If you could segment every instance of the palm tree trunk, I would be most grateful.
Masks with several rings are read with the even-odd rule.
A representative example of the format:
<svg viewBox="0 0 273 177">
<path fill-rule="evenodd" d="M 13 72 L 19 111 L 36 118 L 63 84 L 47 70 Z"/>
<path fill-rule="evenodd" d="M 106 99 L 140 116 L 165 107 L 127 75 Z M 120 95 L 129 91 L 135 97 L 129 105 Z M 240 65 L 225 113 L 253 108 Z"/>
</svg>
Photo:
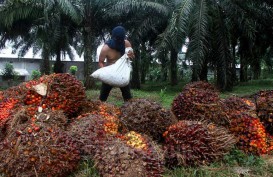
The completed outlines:
<svg viewBox="0 0 273 177">
<path fill-rule="evenodd" d="M 54 73 L 63 73 L 64 72 L 63 69 L 64 64 L 61 62 L 61 51 L 59 48 L 56 52 L 56 61 L 54 65 Z"/>
<path fill-rule="evenodd" d="M 89 30 L 85 30 L 83 33 L 84 57 L 84 85 L 86 89 L 90 89 L 95 87 L 95 83 L 94 79 L 89 76 L 93 73 L 93 72 L 95 69 L 94 63 L 92 57 L 93 52 L 95 47 L 94 46 L 94 38 L 93 34 Z"/>
<path fill-rule="evenodd" d="M 259 78 L 261 74 L 261 64 L 259 60 L 256 60 L 252 59 L 253 63 L 251 67 L 252 69 L 253 75 L 253 79 L 257 79 L 255 80 L 259 79 Z"/>
<path fill-rule="evenodd" d="M 50 65 L 50 63 L 49 54 L 45 48 L 43 48 L 42 53 L 42 62 L 40 66 L 41 75 L 42 74 L 49 75 L 51 70 Z"/>
<path fill-rule="evenodd" d="M 140 81 L 139 70 L 139 66 L 140 62 L 139 60 L 140 52 L 138 48 L 136 49 L 135 50 L 135 58 L 132 63 L 132 69 L 133 67 L 132 74 L 132 78 L 131 83 L 130 83 L 132 88 L 136 89 L 140 89 L 141 87 Z"/>
<path fill-rule="evenodd" d="M 237 82 L 236 67 L 236 44 L 232 44 L 232 80 L 234 83 Z"/>
<path fill-rule="evenodd" d="M 146 80 L 146 75 L 149 68 L 149 63 L 147 62 L 149 62 L 147 58 L 147 54 L 146 56 L 147 51 L 145 49 L 145 44 L 140 45 L 142 46 L 140 57 L 139 60 L 140 58 L 140 63 L 141 67 L 140 74 L 141 83 L 143 83 L 144 84 Z"/>
<path fill-rule="evenodd" d="M 246 82 L 247 80 L 247 69 L 246 58 L 243 57 L 243 55 L 241 55 L 240 60 L 240 82 Z"/>
<path fill-rule="evenodd" d="M 163 81 L 167 81 L 168 74 L 168 70 L 167 67 L 168 69 L 167 62 L 166 51 L 162 51 L 161 55 L 160 53 L 161 68 L 161 80 Z"/>
<path fill-rule="evenodd" d="M 177 71 L 177 58 L 178 52 L 176 50 L 172 49 L 171 51 L 170 66 L 170 71 L 171 83 L 172 87 L 173 85 L 177 85 L 178 84 Z"/>
<path fill-rule="evenodd" d="M 199 75 L 200 80 L 203 81 L 208 81 L 207 77 L 208 71 L 208 61 L 206 58 L 202 66 L 201 71 Z"/>
</svg>

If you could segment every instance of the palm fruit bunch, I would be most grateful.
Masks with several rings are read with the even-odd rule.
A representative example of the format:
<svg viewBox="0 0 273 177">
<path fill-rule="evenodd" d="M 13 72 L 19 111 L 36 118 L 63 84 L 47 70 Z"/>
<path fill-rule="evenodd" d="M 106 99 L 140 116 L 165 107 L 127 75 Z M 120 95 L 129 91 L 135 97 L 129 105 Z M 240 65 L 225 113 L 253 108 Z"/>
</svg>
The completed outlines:
<svg viewBox="0 0 273 177">
<path fill-rule="evenodd" d="M 105 103 L 98 101 L 101 103 L 90 113 L 93 114 L 97 114 L 101 116 L 105 119 L 104 127 L 106 132 L 114 135 L 118 133 L 118 132 L 121 127 L 120 122 L 118 116 L 119 118 L 120 113 L 120 109 L 116 106 L 111 104 Z"/>
<path fill-rule="evenodd" d="M 125 141 L 127 145 L 128 145 L 136 149 L 143 150 L 143 151 L 147 151 L 148 149 L 147 142 L 148 144 L 148 139 L 143 136 L 142 135 L 138 133 L 133 131 L 129 131 L 129 132 L 122 136 L 121 139 Z"/>
<path fill-rule="evenodd" d="M 19 100 L 12 98 L 7 98 L 3 99 L 0 103 L 0 130 L 4 128 L 5 125 L 8 120 L 8 119 L 16 105 L 19 101 Z"/>
<path fill-rule="evenodd" d="M 81 110 L 83 104 L 86 98 L 85 91 L 83 86 L 82 83 L 73 76 L 69 74 L 53 74 L 48 76 L 48 83 L 44 83 L 47 85 L 47 93 L 46 97 L 42 103 L 42 106 L 54 110 L 63 110 L 66 115 L 70 118 L 78 116 L 78 114 Z"/>
<path fill-rule="evenodd" d="M 26 93 L 27 89 L 24 85 L 25 84 L 20 84 L 22 85 L 11 87 L 8 89 L 0 92 L 0 130 L 6 127 L 6 122 L 8 122 L 10 117 L 13 113 L 13 112 L 17 112 L 15 110 L 16 107 L 20 107 L 24 104 L 23 103 L 22 101 L 24 97 L 24 93 Z M 3 133 L 5 133 L 4 131 Z"/>
<path fill-rule="evenodd" d="M 237 138 L 237 142 L 236 146 L 240 149 L 247 153 L 258 155 L 260 155 L 268 153 L 267 137 L 265 128 L 261 121 L 260 122 L 259 118 L 252 117 L 249 115 L 244 113 L 240 113 L 238 114 L 234 114 L 231 122 L 230 129 L 231 133 L 233 133 Z"/>
<path fill-rule="evenodd" d="M 71 137 L 72 136 L 76 141 L 79 141 L 79 146 L 83 154 L 90 155 L 91 157 L 95 155 L 96 151 L 107 141 L 111 141 L 111 140 L 115 134 L 114 132 L 113 134 L 113 129 L 110 130 L 111 126 L 109 129 L 108 124 L 110 122 L 101 115 L 88 113 L 87 114 L 79 116 L 75 121 L 71 123 L 67 129 L 67 131 Z"/>
<path fill-rule="evenodd" d="M 162 106 L 155 102 L 147 100 L 148 99 L 132 99 L 124 104 L 121 108 L 121 112 L 120 119 L 122 123 L 122 125 L 128 129 L 130 131 L 135 131 L 140 133 L 145 134 L 153 138 L 153 140 L 160 142 L 163 140 L 162 134 L 163 134 L 167 127 L 177 122 L 176 118 L 172 115 L 170 111 L 163 108 L 162 107 Z"/>
<path fill-rule="evenodd" d="M 237 97 L 238 96 L 233 96 L 222 100 L 223 105 L 223 109 L 228 112 L 235 112 L 239 111 L 250 114 L 251 115 L 255 115 L 256 113 L 256 106 L 254 102 L 249 99 Z"/>
<path fill-rule="evenodd" d="M 257 93 L 256 92 L 256 96 L 257 114 L 260 119 L 264 124 L 266 129 L 269 134 L 273 135 L 273 90 L 269 90 L 265 91 L 261 91 Z"/>
<path fill-rule="evenodd" d="M 129 132 L 119 138 L 116 138 L 111 141 L 106 142 L 97 152 L 94 158 L 96 166 L 101 176 L 108 177 L 113 177 L 111 176 L 120 177 L 129 177 L 127 176 L 141 177 L 145 176 L 150 177 L 159 177 L 163 176 L 164 168 L 164 159 L 163 155 L 162 150 L 158 147 L 151 141 L 147 138 L 135 132 Z"/>
<path fill-rule="evenodd" d="M 206 82 L 201 81 L 199 82 L 194 82 L 189 84 L 185 86 L 184 90 L 173 100 L 171 110 L 179 120 L 204 120 L 208 121 L 213 122 L 220 125 L 226 125 L 228 122 L 225 116 L 221 115 L 223 111 L 220 105 L 220 100 L 219 93 L 214 86 Z"/>
<path fill-rule="evenodd" d="M 273 151 L 273 136 L 268 133 L 267 133 L 266 137 L 267 135 L 267 140 L 266 138 L 267 142 L 267 148 L 268 154 L 271 154 Z"/>
<path fill-rule="evenodd" d="M 6 137 L 0 144 L 0 173 L 3 173 L 7 176 L 26 176 L 30 177 L 43 176 L 55 177 L 60 176 L 66 176 L 72 172 L 78 165 L 80 158 L 80 151 L 79 153 L 77 142 L 75 141 L 62 130 L 58 128 L 53 127 L 49 125 L 45 124 L 39 126 L 31 123 L 29 118 L 28 120 L 24 120 L 23 122 L 16 125 L 9 133 Z"/>
<path fill-rule="evenodd" d="M 196 82 L 192 82 L 188 84 L 184 87 L 184 90 L 194 89 L 209 90 L 213 91 L 214 92 L 219 92 L 215 86 L 207 82 L 203 81 L 198 81 Z"/>
<path fill-rule="evenodd" d="M 214 125 L 216 124 L 197 121 L 191 121 L 183 120 L 169 127 L 167 131 L 164 133 L 165 141 L 164 146 L 166 165 L 171 168 L 178 166 L 193 166 L 206 165 L 222 158 L 225 154 L 229 152 L 236 142 L 234 136 L 230 134 L 226 128 Z"/>
<path fill-rule="evenodd" d="M 0 91 L 0 102 L 3 100 L 4 96 L 3 95 L 3 91 Z"/>
<path fill-rule="evenodd" d="M 253 117 L 257 117 L 256 111 L 256 107 L 255 103 L 248 99 L 244 98 L 236 97 L 237 96 L 234 96 L 224 99 L 221 100 L 221 104 L 224 114 L 223 116 L 226 116 L 229 121 L 229 123 L 231 122 L 231 118 L 234 118 L 233 114 L 235 114 L 235 115 L 241 112 L 248 114 Z"/>
<path fill-rule="evenodd" d="M 46 75 L 37 80 L 28 81 L 16 86 L 3 91 L 3 98 L 0 104 L 5 106 L 4 100 L 10 99 L 17 100 L 15 105 L 19 107 L 26 106 L 27 108 L 27 112 L 29 115 L 34 117 L 37 112 L 39 107 L 43 110 L 62 110 L 66 115 L 69 118 L 76 116 L 79 112 L 86 98 L 84 88 L 80 82 L 74 76 L 67 74 L 54 74 L 50 75 Z M 3 114 L 6 118 L 4 124 L 8 121 L 9 117 L 7 117 Z M 9 108 L 10 104 L 7 105 Z M 0 116 L 2 116 L 1 112 Z"/>
</svg>

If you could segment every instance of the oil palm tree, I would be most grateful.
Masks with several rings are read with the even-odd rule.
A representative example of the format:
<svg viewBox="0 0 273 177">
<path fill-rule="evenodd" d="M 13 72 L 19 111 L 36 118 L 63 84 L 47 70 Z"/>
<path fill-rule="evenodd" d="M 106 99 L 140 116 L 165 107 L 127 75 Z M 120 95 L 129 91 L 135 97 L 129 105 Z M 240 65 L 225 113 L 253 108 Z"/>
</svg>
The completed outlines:
<svg viewBox="0 0 273 177">
<path fill-rule="evenodd" d="M 160 35 L 159 42 L 159 48 L 166 48 L 166 46 L 170 49 L 183 44 L 183 40 L 178 41 L 177 39 L 185 39 L 186 36 L 190 40 L 187 52 L 187 58 L 193 62 L 193 68 L 192 81 L 202 80 L 203 68 L 208 66 L 208 61 L 217 67 L 217 85 L 222 90 L 231 90 L 233 81 L 232 68 L 234 61 L 232 57 L 231 42 L 233 35 L 238 35 L 235 38 L 235 45 L 239 45 L 243 46 L 243 42 L 238 43 L 236 39 L 245 39 L 247 40 L 246 44 L 254 40 L 257 20 L 257 17 L 265 16 L 266 15 L 257 13 L 257 11 L 265 10 L 266 14 L 272 11 L 272 5 L 268 1 L 266 6 L 263 2 L 257 2 L 252 0 L 244 1 L 244 2 L 236 0 L 229 1 L 207 0 L 183 0 L 181 1 L 177 1 L 176 7 L 169 21 L 169 24 L 164 33 Z M 235 34 L 231 32 L 235 26 L 238 27 L 240 34 Z M 241 47 L 243 51 L 247 51 Z M 178 38 L 177 35 L 181 35 Z M 255 16 L 250 14 L 255 14 Z"/>
<path fill-rule="evenodd" d="M 83 48 L 82 52 L 84 56 L 84 65 L 85 87 L 90 88 L 93 84 L 90 74 L 94 71 L 94 65 L 92 55 L 96 48 L 97 36 L 104 36 L 105 31 L 110 31 L 109 29 L 118 24 L 129 19 L 127 18 L 123 18 L 129 14 L 136 14 L 142 10 L 146 10 L 151 9 L 155 11 L 158 10 L 158 4 L 155 2 L 138 1 L 134 0 L 128 1 L 115 0 L 111 1 L 105 0 L 96 0 L 92 1 L 88 0 L 72 0 L 68 1 L 46 0 L 35 0 L 33 1 L 10 1 L 1 12 L 3 24 L 8 28 L 12 26 L 17 22 L 21 22 L 24 20 L 30 20 L 31 23 L 28 29 L 31 31 L 34 25 L 40 27 L 46 31 L 50 28 L 47 28 L 54 25 L 49 22 L 55 22 L 54 19 L 50 20 L 55 13 L 59 13 L 60 17 L 65 16 L 71 19 L 73 23 L 77 23 L 74 27 L 79 31 L 74 34 L 80 34 Z M 58 47 L 60 46 L 58 42 L 62 38 L 57 38 L 56 42 L 45 45 L 43 42 L 43 50 L 46 55 L 50 55 L 51 51 L 51 47 Z M 46 37 L 40 41 L 51 39 Z M 60 9 L 61 11 L 55 12 L 56 9 Z M 60 20 L 57 24 L 62 24 Z M 59 51 L 58 49 L 53 51 Z"/>
<path fill-rule="evenodd" d="M 49 59 L 53 56 L 57 56 L 56 59 L 57 64 L 60 63 L 60 51 L 67 52 L 73 60 L 71 49 L 68 44 L 75 30 L 71 26 L 71 21 L 79 21 L 80 17 L 76 11 L 72 8 L 75 4 L 71 2 L 64 3 L 60 1 L 49 0 L 45 1 L 41 0 L 27 1 L 11 1 L 6 2 L 0 11 L 1 16 L 0 21 L 2 27 L 0 30 L 2 47 L 6 41 L 10 40 L 15 42 L 14 48 L 16 49 L 20 48 L 20 55 L 24 55 L 29 48 L 33 47 L 36 53 L 40 49 L 42 49 L 43 66 L 45 75 L 50 73 Z M 64 20 L 69 18 L 72 20 Z"/>
</svg>

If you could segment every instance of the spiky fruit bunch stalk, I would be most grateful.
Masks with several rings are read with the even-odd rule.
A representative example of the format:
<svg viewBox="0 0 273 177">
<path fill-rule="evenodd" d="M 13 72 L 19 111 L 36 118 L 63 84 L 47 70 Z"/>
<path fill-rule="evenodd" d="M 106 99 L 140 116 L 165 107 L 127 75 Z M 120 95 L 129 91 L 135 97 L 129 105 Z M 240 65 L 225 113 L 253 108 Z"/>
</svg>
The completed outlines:
<svg viewBox="0 0 273 177">
<path fill-rule="evenodd" d="M 210 84 L 203 82 L 197 82 L 199 83 L 194 83 L 187 85 L 183 91 L 173 100 L 171 109 L 172 111 L 176 116 L 179 120 L 204 120 L 208 121 L 213 122 L 220 125 L 226 125 L 228 122 L 225 116 L 222 116 L 222 109 L 220 105 L 220 99 L 219 94 L 214 87 Z M 211 88 L 212 89 L 207 89 L 207 88 Z"/>
<path fill-rule="evenodd" d="M 229 134 L 225 128 L 221 127 L 217 127 L 215 124 L 202 122 L 192 121 L 179 121 L 178 123 L 171 126 L 168 129 L 164 134 L 165 140 L 164 148 L 165 152 L 166 165 L 170 167 L 183 166 L 192 166 L 205 165 L 215 161 L 221 158 L 232 148 L 235 143 L 235 139 L 233 135 Z"/>
<path fill-rule="evenodd" d="M 159 142 L 163 140 L 162 134 L 166 129 L 166 128 L 172 124 L 177 122 L 176 118 L 172 115 L 170 111 L 165 109 L 159 104 L 155 102 L 145 99 L 134 99 L 125 103 L 121 108 L 121 112 L 120 119 L 123 125 L 130 131 L 134 131 L 145 134 L 153 138 L 153 140 L 159 141 Z"/>
<path fill-rule="evenodd" d="M 257 114 L 260 119 L 264 124 L 268 133 L 271 135 L 273 135 L 273 90 L 269 90 L 265 91 L 261 91 L 257 93 L 256 94 L 255 99 L 256 97 L 257 113 Z"/>
<path fill-rule="evenodd" d="M 248 99 L 244 98 L 236 97 L 237 96 L 234 96 L 224 99 L 221 100 L 221 105 L 226 114 L 228 114 L 228 116 L 239 111 L 239 112 L 243 112 L 248 114 L 254 117 L 256 117 L 256 107 L 255 103 Z"/>
<path fill-rule="evenodd" d="M 95 158 L 95 164 L 101 175 L 106 177 L 109 176 L 124 177 L 131 176 L 138 177 L 149 176 L 158 177 L 163 176 L 164 168 L 164 158 L 160 148 L 147 138 L 135 132 L 129 132 L 121 137 L 108 142 L 96 153 Z"/>
<path fill-rule="evenodd" d="M 87 155 L 94 156 L 96 152 L 101 146 L 105 144 L 106 141 L 110 141 L 116 134 L 114 133 L 113 135 L 113 130 L 109 131 L 110 128 L 108 126 L 109 121 L 102 116 L 102 115 L 97 114 L 93 114 L 89 113 L 91 114 L 86 114 L 82 116 L 80 116 L 73 122 L 71 124 L 67 129 L 69 131 L 67 131 L 74 139 L 79 141 L 82 153 Z"/>
<path fill-rule="evenodd" d="M 8 176 L 26 176 L 30 177 L 43 176 L 66 176 L 74 170 L 77 166 L 80 159 L 80 156 L 77 143 L 70 137 L 66 133 L 59 129 L 53 128 L 50 126 L 43 126 L 43 128 L 32 129 L 32 125 L 27 122 L 16 126 L 16 129 L 12 130 L 2 143 L 0 143 L 0 171 Z"/>
<path fill-rule="evenodd" d="M 239 149 L 243 150 L 244 152 L 253 154 L 257 155 L 266 154 L 268 151 L 267 138 L 265 128 L 258 118 L 251 117 L 250 115 L 242 113 L 237 114 L 233 116 L 230 127 L 230 131 L 237 137 L 238 141 L 236 145 L 237 145 Z"/>
</svg>

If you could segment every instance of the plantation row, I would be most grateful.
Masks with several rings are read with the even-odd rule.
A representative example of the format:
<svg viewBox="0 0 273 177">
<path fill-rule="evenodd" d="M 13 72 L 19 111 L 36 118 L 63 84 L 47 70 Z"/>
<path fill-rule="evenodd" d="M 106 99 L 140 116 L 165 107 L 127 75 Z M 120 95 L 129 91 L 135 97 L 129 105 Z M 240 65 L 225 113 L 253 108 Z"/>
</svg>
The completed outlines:
<svg viewBox="0 0 273 177">
<path fill-rule="evenodd" d="M 158 103 L 144 99 L 134 99 L 125 103 L 120 107 L 98 101 L 90 100 L 86 98 L 84 87 L 74 76 L 67 74 L 54 74 L 44 76 L 37 80 L 27 82 L 15 87 L 10 88 L 0 93 L 0 172 L 8 176 L 25 176 L 29 177 L 44 176 L 67 176 L 76 171 L 82 158 L 87 155 L 95 163 L 95 167 L 101 176 L 108 177 L 116 176 L 125 177 L 154 177 L 163 176 L 166 169 L 182 166 L 195 166 L 206 165 L 221 159 L 235 146 L 247 153 L 258 155 L 271 153 L 273 146 L 272 134 L 273 130 L 272 124 L 273 120 L 272 112 L 273 96 L 273 91 L 260 91 L 250 98 L 231 97 L 226 99 L 220 99 L 218 91 L 210 84 L 203 82 L 196 82 L 188 84 L 174 100 L 170 110 L 165 109 Z"/>
</svg>

